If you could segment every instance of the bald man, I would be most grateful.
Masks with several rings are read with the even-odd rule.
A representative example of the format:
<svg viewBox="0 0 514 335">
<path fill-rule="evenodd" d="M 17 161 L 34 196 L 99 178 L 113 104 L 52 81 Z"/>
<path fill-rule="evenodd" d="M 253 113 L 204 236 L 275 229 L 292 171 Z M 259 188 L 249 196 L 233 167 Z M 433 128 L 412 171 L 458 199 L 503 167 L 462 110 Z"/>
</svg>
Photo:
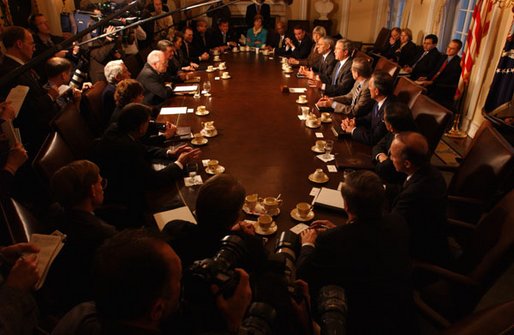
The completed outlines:
<svg viewBox="0 0 514 335">
<path fill-rule="evenodd" d="M 168 65 L 168 60 L 163 51 L 157 50 L 153 50 L 147 57 L 147 61 L 136 79 L 143 85 L 145 92 L 144 103 L 150 105 L 158 105 L 164 102 L 173 95 L 171 87 L 165 86 L 162 74 L 166 73 Z"/>
<path fill-rule="evenodd" d="M 446 211 L 447 203 L 446 184 L 440 172 L 430 164 L 430 155 L 427 140 L 423 135 L 413 132 L 402 132 L 397 134 L 391 145 L 391 159 L 396 170 L 408 175 L 401 191 L 392 202 L 392 212 L 403 216 L 409 225 L 411 233 L 411 255 L 416 258 L 442 265 L 448 264 L 450 257 L 446 235 Z"/>
</svg>

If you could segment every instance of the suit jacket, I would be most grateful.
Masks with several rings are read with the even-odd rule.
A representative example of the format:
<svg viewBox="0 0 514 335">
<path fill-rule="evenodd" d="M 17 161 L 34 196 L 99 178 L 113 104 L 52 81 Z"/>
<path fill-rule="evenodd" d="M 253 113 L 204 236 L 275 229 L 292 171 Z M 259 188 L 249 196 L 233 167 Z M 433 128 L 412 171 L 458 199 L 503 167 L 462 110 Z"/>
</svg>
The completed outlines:
<svg viewBox="0 0 514 335">
<path fill-rule="evenodd" d="M 112 60 L 112 52 L 116 46 L 116 42 L 111 42 L 106 41 L 102 42 L 98 42 L 94 47 L 90 48 L 89 57 L 89 74 L 90 80 L 94 83 L 101 80 L 106 80 L 104 73 L 104 68 L 107 63 Z"/>
<path fill-rule="evenodd" d="M 417 59 L 418 58 L 419 50 L 418 46 L 411 41 L 409 41 L 402 47 L 400 46 L 395 52 L 396 57 L 395 55 L 396 60 L 401 67 L 406 66 L 404 65 L 412 66 Z"/>
<path fill-rule="evenodd" d="M 453 100 L 458 84 L 462 70 L 460 63 L 462 59 L 456 55 L 451 60 L 440 74 L 436 78 L 433 82 L 433 84 L 428 87 L 428 96 L 429 96 L 444 106 L 453 107 Z M 434 77 L 441 67 L 443 63 L 447 60 L 447 56 L 444 54 L 439 63 L 435 68 L 435 71 L 430 75 L 429 80 Z"/>
<path fill-rule="evenodd" d="M 151 105 L 157 105 L 162 103 L 173 95 L 171 88 L 165 86 L 164 83 L 163 77 L 159 74 L 147 63 L 146 63 L 136 79 L 143 85 L 145 92 L 144 103 Z"/>
<path fill-rule="evenodd" d="M 388 41 L 386 48 L 379 53 L 384 57 L 388 59 L 392 59 L 392 60 L 396 61 L 396 50 L 400 47 L 401 43 L 399 39 L 397 40 L 396 40 L 394 44 L 390 45 Z"/>
<path fill-rule="evenodd" d="M 411 80 L 416 80 L 420 77 L 429 77 L 430 74 L 437 70 L 436 68 L 441 59 L 441 55 L 437 48 L 433 48 L 415 65 L 410 76 Z M 421 55 L 417 58 L 421 57 Z"/>
<path fill-rule="evenodd" d="M 205 52 L 209 52 L 209 44 L 207 31 L 203 36 L 196 32 L 195 30 L 192 43 L 193 49 L 193 56 L 199 57 L 197 56 L 199 56 Z"/>
<path fill-rule="evenodd" d="M 118 204 L 126 207 L 129 212 L 133 214 L 132 220 L 140 219 L 146 209 L 144 192 L 154 190 L 173 184 L 177 178 L 182 177 L 182 171 L 178 165 L 170 164 L 164 169 L 157 171 L 152 168 L 152 160 L 159 159 L 169 159 L 166 153 L 166 149 L 144 145 L 119 129 L 116 125 L 111 125 L 93 148 L 92 160 L 99 165 L 103 175 L 109 180 L 109 186 L 105 192 L 105 204 Z"/>
<path fill-rule="evenodd" d="M 319 67 L 322 56 L 317 52 L 317 48 L 315 43 L 313 43 L 311 47 L 311 50 L 309 54 L 306 59 L 299 59 L 299 66 L 303 66 L 312 67 L 313 70 L 317 72 L 319 70 L 318 67 Z"/>
<path fill-rule="evenodd" d="M 331 52 L 326 56 L 325 60 L 322 55 L 320 57 L 317 65 L 313 67 L 313 70 L 318 72 L 320 78 L 325 77 L 323 78 L 327 78 L 331 76 L 335 65 L 337 62 L 334 55 L 333 51 L 329 51 Z"/>
<path fill-rule="evenodd" d="M 392 102 L 392 97 L 387 97 L 387 98 L 380 108 L 379 107 L 378 113 L 374 113 L 374 109 L 377 104 L 376 102 L 371 111 L 371 112 L 361 117 L 356 118 L 356 127 L 352 133 L 352 138 L 355 140 L 368 145 L 374 145 L 382 139 L 388 132 L 385 125 L 384 120 L 384 111 L 387 105 Z"/>
<path fill-rule="evenodd" d="M 355 81 L 353 78 L 351 71 L 352 62 L 352 58 L 348 58 L 340 70 L 338 74 L 334 86 L 333 80 L 336 75 L 338 67 L 338 60 L 334 65 L 331 75 L 329 77 L 320 74 L 320 78 L 323 83 L 325 83 L 325 94 L 328 96 L 337 96 L 346 94 L 350 91 L 353 86 Z"/>
<path fill-rule="evenodd" d="M 52 100 L 45 89 L 41 86 L 31 71 L 26 71 L 14 79 L 7 85 L 0 90 L 0 96 L 7 97 L 10 89 L 18 85 L 28 86 L 29 90 L 18 115 L 14 120 L 14 126 L 20 129 L 21 136 L 23 143 L 31 158 L 35 157 L 40 148 L 50 131 L 50 123 L 59 111 L 57 106 Z M 12 70 L 22 65 L 8 56 L 5 56 L 0 67 L 0 77 L 4 76 Z"/>
<path fill-rule="evenodd" d="M 207 38 L 208 44 L 208 48 L 210 49 L 221 46 L 226 46 L 228 42 L 235 42 L 236 38 L 234 37 L 234 33 L 230 30 L 226 33 L 225 42 L 223 42 L 223 36 L 222 32 L 218 29 L 217 28 L 210 31 L 208 31 Z"/>
<path fill-rule="evenodd" d="M 323 286 L 332 284 L 340 286 L 345 289 L 348 311 L 347 328 L 348 334 L 414 334 L 413 325 L 409 324 L 412 307 L 410 279 L 409 234 L 406 222 L 399 215 L 388 215 L 381 218 L 365 219 L 358 219 L 351 223 L 340 225 L 319 234 L 315 248 L 308 246 L 302 247 L 297 264 L 297 276 L 307 281 L 316 298 L 318 290 Z"/>
<path fill-rule="evenodd" d="M 295 58 L 296 59 L 306 59 L 309 55 L 311 52 L 313 42 L 311 38 L 306 33 L 304 38 L 301 42 L 295 39 L 293 40 L 294 42 L 295 48 L 291 52 L 291 57 Z"/>
<path fill-rule="evenodd" d="M 407 176 L 403 173 L 397 172 L 395 167 L 390 158 L 382 162 L 377 161 L 376 157 L 381 153 L 383 153 L 390 157 L 390 147 L 393 140 L 394 140 L 395 134 L 389 131 L 377 144 L 373 146 L 372 151 L 372 158 L 375 165 L 375 171 L 384 182 L 390 184 L 402 184 Z"/>
<path fill-rule="evenodd" d="M 350 114 L 355 117 L 360 117 L 365 115 L 369 113 L 373 107 L 375 101 L 371 98 L 369 88 L 369 79 L 367 79 L 362 82 L 360 90 L 355 103 L 353 106 L 351 105 L 355 94 L 357 90 L 360 83 L 356 81 L 351 91 L 345 95 L 339 96 L 333 98 L 335 103 L 334 112 L 339 113 Z"/>
<path fill-rule="evenodd" d="M 247 27 L 252 27 L 254 18 L 257 13 L 257 6 L 256 4 L 252 4 L 247 6 L 245 18 L 246 20 Z M 270 10 L 270 6 L 267 4 L 261 4 L 260 14 L 263 18 L 263 27 L 267 28 L 269 26 L 271 18 Z"/>
<path fill-rule="evenodd" d="M 116 85 L 108 83 L 104 89 L 102 93 L 102 100 L 103 110 L 105 114 L 104 116 L 105 122 L 104 124 L 107 124 L 111 118 L 111 117 L 113 113 L 116 108 L 116 103 L 114 99 L 114 94 L 116 89 Z"/>
<path fill-rule="evenodd" d="M 266 45 L 268 45 L 274 48 L 275 50 L 275 54 L 278 56 L 285 56 L 291 53 L 289 52 L 291 51 L 286 50 L 286 46 L 285 39 L 286 38 L 288 37 L 287 33 L 283 36 L 282 47 L 279 48 L 279 44 L 281 37 L 281 35 L 280 35 L 274 31 L 270 31 L 272 32 L 269 32 L 266 41 Z"/>
<path fill-rule="evenodd" d="M 446 184 L 443 177 L 439 171 L 431 165 L 427 164 L 412 175 L 406 182 L 402 190 L 392 203 L 392 212 L 400 215 L 405 218 L 410 228 L 411 240 L 411 256 L 441 265 L 447 265 L 450 259 L 448 245 L 446 237 L 446 213 L 447 201 Z"/>
<path fill-rule="evenodd" d="M 189 65 L 191 62 L 198 63 L 201 61 L 198 57 L 202 54 L 196 51 L 194 47 L 193 43 L 189 43 L 184 40 L 181 47 L 182 53 L 187 63 L 185 66 Z"/>
</svg>

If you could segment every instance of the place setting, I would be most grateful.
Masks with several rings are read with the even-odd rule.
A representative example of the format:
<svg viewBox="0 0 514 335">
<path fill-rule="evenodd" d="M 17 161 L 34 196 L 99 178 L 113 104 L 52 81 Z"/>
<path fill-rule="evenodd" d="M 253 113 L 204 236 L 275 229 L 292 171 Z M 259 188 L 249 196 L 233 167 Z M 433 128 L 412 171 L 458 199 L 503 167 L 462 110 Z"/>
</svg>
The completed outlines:
<svg viewBox="0 0 514 335">
<path fill-rule="evenodd" d="M 326 141 L 324 140 L 317 140 L 313 146 L 311 147 L 311 151 L 315 152 L 316 153 L 325 153 L 325 149 Z"/>
<path fill-rule="evenodd" d="M 312 205 L 306 202 L 301 202 L 296 205 L 296 207 L 290 212 L 290 216 L 294 219 L 301 222 L 307 222 L 312 220 L 315 216 Z"/>
<path fill-rule="evenodd" d="M 202 146 L 207 144 L 208 143 L 208 139 L 204 137 L 204 135 L 201 132 L 193 134 L 193 138 L 190 143 L 196 146 Z"/>
<path fill-rule="evenodd" d="M 219 68 L 212 66 L 214 65 L 208 65 L 207 69 L 205 71 L 209 73 L 213 72 Z"/>
<path fill-rule="evenodd" d="M 225 62 L 220 62 L 218 65 L 218 69 L 222 71 L 227 69 L 226 64 Z"/>
<path fill-rule="evenodd" d="M 322 184 L 328 182 L 329 180 L 329 178 L 327 174 L 320 168 L 319 168 L 315 170 L 315 172 L 309 175 L 308 178 L 311 181 L 318 184 Z"/>
<path fill-rule="evenodd" d="M 275 233 L 277 231 L 278 227 L 274 220 L 272 216 L 267 214 L 261 214 L 257 219 L 257 221 L 252 221 L 248 220 L 247 222 L 249 222 L 253 223 L 255 230 L 257 234 L 266 236 L 267 235 L 271 235 Z"/>
<path fill-rule="evenodd" d="M 209 138 L 217 136 L 218 134 L 217 130 L 214 125 L 214 121 L 205 121 L 207 122 L 202 122 L 203 129 L 200 132 L 202 135 Z"/>
<path fill-rule="evenodd" d="M 210 110 L 209 112 L 204 105 L 199 105 L 201 106 L 197 106 L 195 113 L 195 115 L 200 116 L 205 116 L 210 114 Z"/>
<path fill-rule="evenodd" d="M 319 128 L 321 125 L 321 119 L 318 118 L 315 114 L 311 113 L 307 116 L 305 123 L 305 126 L 309 128 L 314 129 Z"/>
<path fill-rule="evenodd" d="M 203 161 L 206 166 L 205 171 L 207 174 L 212 175 L 222 174 L 225 170 L 225 167 L 221 166 L 223 165 L 220 165 L 218 160 L 210 159 L 211 160 L 206 160 L 207 162 Z"/>
<path fill-rule="evenodd" d="M 257 194 L 250 194 L 245 197 L 245 201 L 243 207 L 243 211 L 247 214 L 251 215 L 255 215 L 268 214 L 272 216 L 276 216 L 281 213 L 279 207 L 283 201 L 280 199 L 280 195 L 276 197 L 271 197 L 259 198 Z"/>
<path fill-rule="evenodd" d="M 223 73 L 222 71 L 221 78 L 224 79 L 230 79 L 231 77 L 229 72 L 225 71 Z"/>
<path fill-rule="evenodd" d="M 334 142 L 333 140 L 325 140 L 324 143 L 324 153 L 316 156 L 317 158 L 326 163 L 335 159 L 335 155 L 331 154 L 332 150 L 333 150 Z M 317 141 L 316 144 L 316 149 L 319 150 L 321 149 L 321 143 L 317 144 Z"/>
<path fill-rule="evenodd" d="M 330 113 L 326 112 L 322 112 L 320 117 L 320 121 L 323 123 L 332 123 L 333 120 Z"/>
<path fill-rule="evenodd" d="M 305 95 L 299 95 L 297 100 L 296 101 L 297 104 L 306 104 L 308 103 L 307 96 Z"/>
</svg>

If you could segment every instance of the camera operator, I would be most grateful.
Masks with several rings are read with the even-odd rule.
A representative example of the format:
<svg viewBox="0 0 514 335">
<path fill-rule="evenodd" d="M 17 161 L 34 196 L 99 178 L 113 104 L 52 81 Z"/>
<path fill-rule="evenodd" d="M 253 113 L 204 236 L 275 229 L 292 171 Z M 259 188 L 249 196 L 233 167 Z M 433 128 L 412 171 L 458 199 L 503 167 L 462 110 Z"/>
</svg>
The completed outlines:
<svg viewBox="0 0 514 335">
<path fill-rule="evenodd" d="M 374 173 L 367 171 L 357 171 L 347 176 L 342 192 L 346 212 L 348 216 L 348 223 L 337 226 L 331 222 L 322 220 L 314 222 L 309 229 L 304 230 L 301 235 L 302 246 L 298 264 L 298 276 L 306 280 L 314 292 L 318 291 L 322 286 L 332 284 L 341 286 L 345 289 L 348 299 L 348 334 L 416 334 L 415 316 L 411 314 L 413 310 L 410 276 L 410 265 L 408 239 L 409 233 L 405 220 L 398 215 L 382 215 L 385 192 L 380 178 Z"/>
<path fill-rule="evenodd" d="M 170 322 L 170 317 L 178 311 L 180 303 L 182 268 L 180 259 L 160 234 L 142 229 L 137 230 L 125 230 L 106 241 L 96 254 L 93 277 L 94 289 L 94 302 L 88 302 L 78 305 L 63 317 L 52 333 L 53 335 L 68 334 L 139 334 L 144 335 L 168 333 L 176 333 L 177 328 Z M 236 269 L 241 278 L 232 297 L 226 299 L 221 295 L 216 296 L 217 305 L 226 322 L 226 328 L 233 332 L 237 332 L 243 316 L 251 300 L 251 290 L 249 286 L 248 275 L 242 269 Z M 214 294 L 218 291 L 214 285 L 211 289 Z"/>
<path fill-rule="evenodd" d="M 106 80 L 104 73 L 104 68 L 107 63 L 112 60 L 118 60 L 123 58 L 122 45 L 121 47 L 122 36 L 115 33 L 116 29 L 114 26 L 108 26 L 103 32 L 111 34 L 107 36 L 102 40 L 96 40 L 90 48 L 89 57 L 89 76 L 92 83 L 102 80 Z"/>
</svg>

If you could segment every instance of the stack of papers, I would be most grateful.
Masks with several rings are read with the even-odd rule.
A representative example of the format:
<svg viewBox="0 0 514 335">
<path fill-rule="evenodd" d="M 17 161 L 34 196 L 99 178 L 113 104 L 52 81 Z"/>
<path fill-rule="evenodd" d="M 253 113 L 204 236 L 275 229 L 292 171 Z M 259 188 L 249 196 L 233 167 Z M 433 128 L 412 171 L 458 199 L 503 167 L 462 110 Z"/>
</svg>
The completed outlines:
<svg viewBox="0 0 514 335">
<path fill-rule="evenodd" d="M 173 90 L 173 92 L 178 93 L 183 93 L 196 92 L 198 89 L 198 85 L 183 85 L 181 86 L 176 86 Z"/>
<path fill-rule="evenodd" d="M 306 93 L 307 89 L 305 88 L 289 88 L 289 92 L 292 93 L 298 93 L 303 94 L 301 93 Z"/>
<path fill-rule="evenodd" d="M 38 234 L 32 234 L 30 242 L 36 245 L 41 251 L 37 254 L 38 260 L 37 268 L 40 275 L 40 278 L 35 287 L 37 290 L 41 288 L 44 283 L 50 267 L 64 245 L 64 240 L 67 236 L 58 231 L 56 231 L 50 235 Z"/>
<path fill-rule="evenodd" d="M 162 231 L 165 225 L 169 222 L 173 220 L 181 220 L 188 221 L 192 223 L 196 224 L 197 222 L 191 211 L 187 206 L 185 206 L 174 209 L 157 213 L 153 215 L 156 222 L 160 231 Z"/>
<path fill-rule="evenodd" d="M 187 107 L 162 107 L 160 111 L 160 115 L 167 115 L 182 114 L 186 114 L 187 112 Z"/>
<path fill-rule="evenodd" d="M 344 210 L 344 201 L 340 190 L 338 190 L 322 187 L 320 191 L 313 201 L 313 204 L 332 209 L 339 210 Z"/>
</svg>

